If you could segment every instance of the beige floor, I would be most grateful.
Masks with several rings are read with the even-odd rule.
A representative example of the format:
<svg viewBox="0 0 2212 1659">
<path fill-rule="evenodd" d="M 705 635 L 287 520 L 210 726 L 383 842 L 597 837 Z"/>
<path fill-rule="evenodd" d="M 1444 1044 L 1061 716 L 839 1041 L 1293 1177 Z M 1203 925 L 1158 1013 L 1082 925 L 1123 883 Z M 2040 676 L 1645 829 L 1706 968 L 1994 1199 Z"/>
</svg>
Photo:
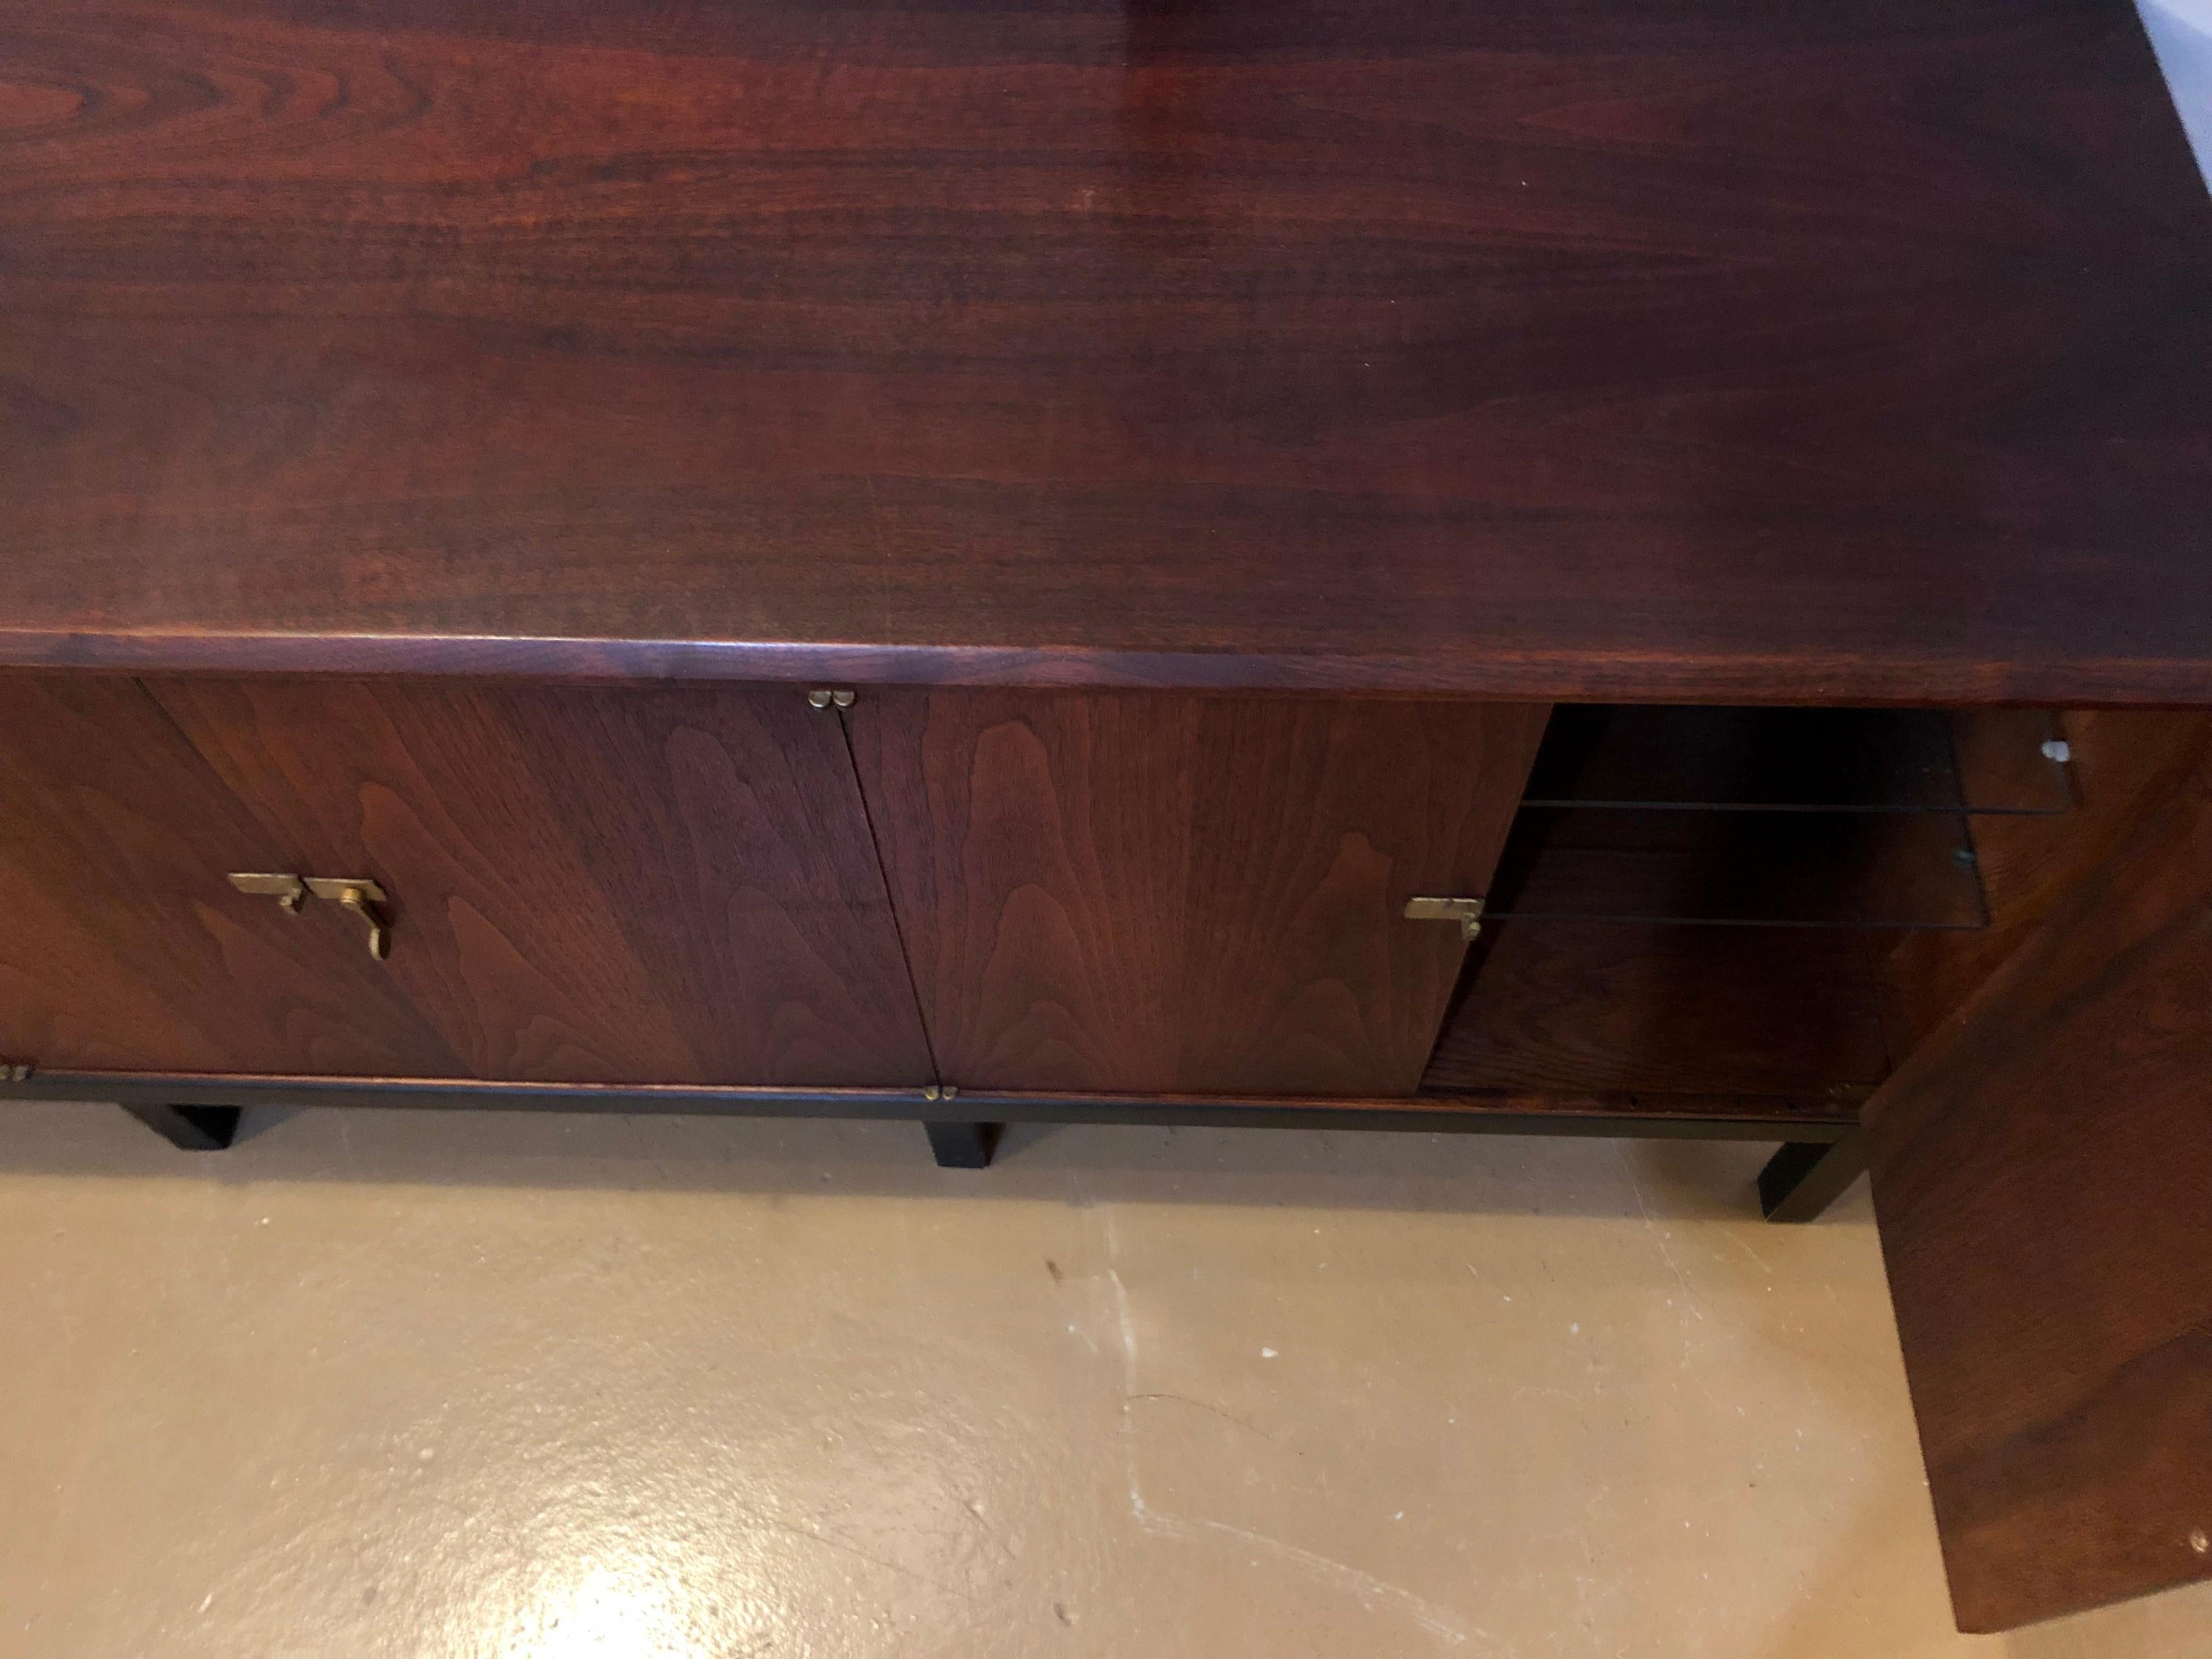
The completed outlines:
<svg viewBox="0 0 2212 1659">
<path fill-rule="evenodd" d="M 1754 1147 L 1155 1130 L 1020 1131 L 988 1176 L 936 1172 L 910 1126 L 327 1113 L 270 1115 L 228 1156 L 176 1154 L 111 1109 L 37 1105 L 0 1115 L 0 1306 L 8 1406 L 0 1426 L 0 1655 L 125 1659 L 191 1656 L 1650 1656 L 1653 1659 L 2086 1659 L 2212 1655 L 2212 1587 L 2002 1639 L 1952 1632 L 1863 1190 L 1827 1224 L 1780 1231 L 1748 1218 Z"/>
</svg>

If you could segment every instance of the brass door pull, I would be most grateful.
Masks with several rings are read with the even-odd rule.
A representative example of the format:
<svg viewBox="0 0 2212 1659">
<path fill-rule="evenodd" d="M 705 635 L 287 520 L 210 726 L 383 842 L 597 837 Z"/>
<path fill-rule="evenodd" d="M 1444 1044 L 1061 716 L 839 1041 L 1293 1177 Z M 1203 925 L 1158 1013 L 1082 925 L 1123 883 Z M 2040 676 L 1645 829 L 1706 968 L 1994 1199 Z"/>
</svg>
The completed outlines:
<svg viewBox="0 0 2212 1659">
<path fill-rule="evenodd" d="M 368 928 L 368 949 L 373 957 L 380 961 L 388 957 L 391 944 L 391 927 L 380 907 L 388 902 L 385 890 L 374 879 L 306 878 L 306 887 L 317 897 L 334 902 L 362 918 Z"/>
<path fill-rule="evenodd" d="M 1408 900 L 1403 913 L 1407 920 L 1450 921 L 1459 925 L 1464 939 L 1470 943 L 1479 936 L 1485 902 L 1481 898 L 1421 896 Z"/>
<path fill-rule="evenodd" d="M 306 884 L 296 874 L 242 872 L 229 874 L 228 880 L 240 892 L 251 896 L 275 897 L 289 914 L 298 915 L 307 893 Z"/>
<path fill-rule="evenodd" d="M 250 896 L 274 897 L 289 914 L 300 915 L 305 899 L 311 896 L 337 903 L 362 918 L 368 927 L 370 954 L 380 962 L 388 957 L 391 945 L 391 925 L 381 908 L 389 902 L 386 893 L 376 880 L 363 878 L 304 878 L 287 873 L 240 872 L 229 874 L 228 880 L 240 892 Z"/>
</svg>

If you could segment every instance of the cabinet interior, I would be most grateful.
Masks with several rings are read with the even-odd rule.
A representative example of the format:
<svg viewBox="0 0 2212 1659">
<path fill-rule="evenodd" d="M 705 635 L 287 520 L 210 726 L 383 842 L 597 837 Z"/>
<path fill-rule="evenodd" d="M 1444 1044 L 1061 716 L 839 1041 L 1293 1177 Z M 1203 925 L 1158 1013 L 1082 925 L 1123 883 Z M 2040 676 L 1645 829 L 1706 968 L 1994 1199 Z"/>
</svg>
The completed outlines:
<svg viewBox="0 0 2212 1659">
<path fill-rule="evenodd" d="M 1924 1003 L 1953 995 L 1981 935 L 2017 924 L 2028 894 L 2019 865 L 2044 865 L 2080 836 L 2087 804 L 2066 719 L 2048 712 L 1577 705 L 1554 713 L 1494 880 L 1486 921 L 1423 1083 L 1424 1093 L 1600 1097 L 1610 1110 L 1664 1110 L 1689 1097 L 1753 1098 L 1783 1110 L 1848 1115 L 1888 1073 L 1929 1018 Z M 2102 716 L 2096 735 L 2118 780 L 2158 748 L 2144 716 Z"/>
</svg>

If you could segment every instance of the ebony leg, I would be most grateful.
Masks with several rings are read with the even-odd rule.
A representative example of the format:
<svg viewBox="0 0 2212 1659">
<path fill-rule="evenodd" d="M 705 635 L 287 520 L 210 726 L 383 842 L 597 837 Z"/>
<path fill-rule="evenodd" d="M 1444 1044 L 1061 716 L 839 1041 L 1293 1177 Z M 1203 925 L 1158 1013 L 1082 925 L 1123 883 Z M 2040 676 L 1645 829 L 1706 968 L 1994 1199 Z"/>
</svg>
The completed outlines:
<svg viewBox="0 0 2212 1659">
<path fill-rule="evenodd" d="M 942 1168 L 980 1170 L 989 1166 L 1003 1125 L 996 1122 L 954 1122 L 930 1121 L 925 1124 L 935 1162 Z"/>
<path fill-rule="evenodd" d="M 242 1112 L 237 1108 L 128 1104 L 123 1109 L 179 1148 L 196 1152 L 222 1150 L 230 1147 Z"/>
<path fill-rule="evenodd" d="M 1787 1143 L 1780 1148 L 1759 1173 L 1759 1188 L 1763 1212 L 1770 1222 L 1802 1224 L 1817 1218 L 1868 1168 L 1863 1138 L 1856 1129 L 1833 1143 Z"/>
</svg>

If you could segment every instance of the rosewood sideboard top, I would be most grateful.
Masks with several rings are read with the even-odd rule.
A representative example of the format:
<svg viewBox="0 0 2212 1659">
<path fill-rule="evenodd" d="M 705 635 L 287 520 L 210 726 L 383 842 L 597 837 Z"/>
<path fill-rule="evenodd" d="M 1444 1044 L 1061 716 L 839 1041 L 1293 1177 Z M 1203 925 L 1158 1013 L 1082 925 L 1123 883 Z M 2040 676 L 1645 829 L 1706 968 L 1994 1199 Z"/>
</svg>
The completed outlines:
<svg viewBox="0 0 2212 1659">
<path fill-rule="evenodd" d="M 1401 689 L 1528 699 L 2098 703 L 2212 702 L 2212 210 L 2126 0 L 1046 0 L 1032 4 L 605 0 L 11 0 L 0 27 L 0 665 Z"/>
</svg>

